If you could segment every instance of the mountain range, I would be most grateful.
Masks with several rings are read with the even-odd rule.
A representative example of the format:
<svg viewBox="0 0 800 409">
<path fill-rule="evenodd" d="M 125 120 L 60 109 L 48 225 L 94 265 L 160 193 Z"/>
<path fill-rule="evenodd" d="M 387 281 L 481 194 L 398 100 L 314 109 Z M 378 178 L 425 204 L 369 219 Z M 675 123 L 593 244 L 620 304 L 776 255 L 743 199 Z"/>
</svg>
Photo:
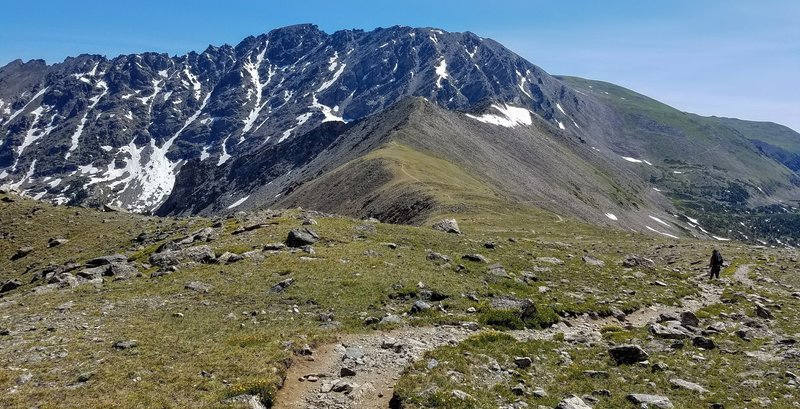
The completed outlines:
<svg viewBox="0 0 800 409">
<path fill-rule="evenodd" d="M 347 30 L 328 34 L 313 25 L 296 25 L 247 38 L 235 46 L 225 45 L 174 57 L 150 52 L 110 58 L 84 54 L 50 66 L 41 60 L 13 62 L 0 69 L 0 182 L 29 196 L 59 204 L 100 205 L 156 215 L 212 215 L 268 207 L 301 207 L 399 223 L 422 223 L 435 214 L 467 214 L 476 207 L 502 213 L 504 208 L 526 205 L 595 224 L 671 237 L 693 237 L 792 245 L 800 232 L 797 202 L 800 197 L 800 134 L 780 125 L 688 114 L 616 85 L 574 77 L 553 76 L 498 43 L 471 33 L 452 33 L 432 28 L 393 27 L 371 31 Z"/>
</svg>

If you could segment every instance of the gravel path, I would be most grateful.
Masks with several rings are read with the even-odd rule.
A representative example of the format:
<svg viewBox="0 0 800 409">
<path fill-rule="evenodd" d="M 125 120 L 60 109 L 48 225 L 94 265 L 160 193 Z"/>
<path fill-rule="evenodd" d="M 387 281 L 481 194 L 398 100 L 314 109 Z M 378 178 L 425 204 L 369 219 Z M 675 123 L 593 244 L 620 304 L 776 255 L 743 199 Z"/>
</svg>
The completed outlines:
<svg viewBox="0 0 800 409">
<path fill-rule="evenodd" d="M 447 344 L 455 344 L 476 333 L 460 326 L 436 326 L 432 327 L 408 327 L 387 332 L 343 336 L 337 343 L 325 345 L 314 351 L 313 358 L 298 357 L 288 372 L 284 386 L 276 396 L 276 409 L 312 408 L 316 409 L 373 408 L 387 408 L 393 393 L 393 388 L 404 368 L 422 357 L 425 352 Z M 642 309 L 628 315 L 621 321 L 615 318 L 592 319 L 587 316 L 566 320 L 550 328 L 543 330 L 510 331 L 509 334 L 522 341 L 534 339 L 552 339 L 555 334 L 563 333 L 566 341 L 589 342 L 602 340 L 600 329 L 607 325 L 622 325 L 634 327 L 643 327 L 656 320 L 661 313 L 679 314 L 685 311 L 695 312 L 702 308 L 719 302 L 723 287 L 717 282 L 707 282 L 705 274 L 694 278 L 701 294 L 684 298 L 680 307 L 657 305 Z M 753 285 L 748 276 L 750 265 L 742 265 L 737 270 L 733 278 L 747 285 Z M 342 367 L 355 371 L 354 376 L 342 376 Z"/>
</svg>

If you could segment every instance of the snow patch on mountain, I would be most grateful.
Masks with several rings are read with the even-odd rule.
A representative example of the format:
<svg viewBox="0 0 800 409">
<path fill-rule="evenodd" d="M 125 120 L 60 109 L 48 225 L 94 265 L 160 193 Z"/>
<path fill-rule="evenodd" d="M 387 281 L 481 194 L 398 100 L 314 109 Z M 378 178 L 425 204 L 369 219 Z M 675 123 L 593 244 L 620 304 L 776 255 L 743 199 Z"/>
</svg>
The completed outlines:
<svg viewBox="0 0 800 409">
<path fill-rule="evenodd" d="M 231 209 L 237 207 L 242 204 L 249 199 L 250 196 L 248 195 L 238 200 L 226 208 Z"/>
<path fill-rule="evenodd" d="M 439 89 L 443 88 L 442 81 L 448 79 L 449 75 L 447 71 L 447 62 L 444 57 L 440 62 L 435 68 L 436 76 L 437 74 L 436 87 Z"/>
<path fill-rule="evenodd" d="M 668 237 L 676 239 L 679 239 L 679 237 L 673 235 L 668 233 L 662 232 L 653 228 L 649 226 L 645 226 L 647 229 L 651 231 Z"/>
<path fill-rule="evenodd" d="M 500 115 L 492 114 L 486 114 L 479 116 L 468 114 L 465 115 L 472 119 L 489 124 L 512 128 L 521 125 L 531 125 L 532 123 L 531 113 L 528 109 L 511 106 L 503 104 L 503 105 L 494 104 L 490 106 L 501 114 Z"/>
<path fill-rule="evenodd" d="M 91 103 L 81 119 L 76 129 L 71 138 L 71 145 L 65 156 L 65 159 L 69 159 L 73 151 L 77 149 L 79 145 L 80 138 L 83 132 L 89 113 L 93 110 L 100 100 L 102 98 L 108 93 L 108 87 L 105 81 L 99 81 L 97 86 L 103 90 L 100 95 L 90 98 Z"/>
</svg>

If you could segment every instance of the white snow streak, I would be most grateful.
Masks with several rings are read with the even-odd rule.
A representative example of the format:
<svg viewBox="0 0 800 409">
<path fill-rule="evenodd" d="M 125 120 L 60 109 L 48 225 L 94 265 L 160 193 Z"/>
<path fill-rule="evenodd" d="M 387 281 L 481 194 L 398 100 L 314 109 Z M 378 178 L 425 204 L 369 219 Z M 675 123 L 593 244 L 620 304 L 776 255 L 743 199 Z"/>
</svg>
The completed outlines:
<svg viewBox="0 0 800 409">
<path fill-rule="evenodd" d="M 566 113 L 560 104 L 561 103 L 557 103 L 556 106 L 559 111 L 563 114 L 566 115 Z"/>
<path fill-rule="evenodd" d="M 436 66 L 435 70 L 438 77 L 436 83 L 437 88 L 440 89 L 442 88 L 442 81 L 449 77 L 447 70 L 447 64 L 446 59 L 443 58 L 440 63 Z"/>
<path fill-rule="evenodd" d="M 716 236 L 711 236 L 715 239 L 719 241 L 729 241 L 732 240 L 728 238 L 724 238 Z"/>
<path fill-rule="evenodd" d="M 618 220 L 618 217 L 615 215 L 611 213 L 606 213 L 605 216 L 610 219 L 616 221 Z"/>
<path fill-rule="evenodd" d="M 651 231 L 668 237 L 676 239 L 679 239 L 679 237 L 663 232 L 656 230 L 649 226 L 645 226 L 647 229 Z"/>
<path fill-rule="evenodd" d="M 272 78 L 276 71 L 270 65 L 267 79 L 261 83 L 260 75 L 258 70 L 262 63 L 266 52 L 266 47 L 257 55 L 255 63 L 248 57 L 248 62 L 244 64 L 244 68 L 251 77 L 251 81 L 255 89 L 255 96 L 256 98 L 254 106 L 248 116 L 244 121 L 244 127 L 241 135 L 240 144 L 244 139 L 244 135 L 251 130 L 260 113 L 269 101 L 265 101 L 262 105 L 262 97 L 263 89 L 270 83 Z"/>
<path fill-rule="evenodd" d="M 25 110 L 29 105 L 40 97 L 47 91 L 49 87 L 45 87 L 32 97 L 22 108 L 15 112 L 10 116 L 6 122 L 9 123 L 15 119 L 18 115 L 25 111 Z"/>
<path fill-rule="evenodd" d="M 649 217 L 653 220 L 665 226 L 669 227 L 670 225 L 666 222 L 654 216 L 650 215 Z"/>
<path fill-rule="evenodd" d="M 97 87 L 103 88 L 103 92 L 100 95 L 90 98 L 91 103 L 81 119 L 75 132 L 71 138 L 71 145 L 68 151 L 65 156 L 65 159 L 69 159 L 73 151 L 77 149 L 79 145 L 79 141 L 86 123 L 88 115 L 94 108 L 100 100 L 100 99 L 106 95 L 108 91 L 108 87 L 105 81 L 98 81 Z"/>
<path fill-rule="evenodd" d="M 237 207 L 242 204 L 249 199 L 250 196 L 249 195 L 245 197 L 238 200 L 226 208 L 231 209 Z"/>
<path fill-rule="evenodd" d="M 531 72 L 529 71 L 528 70 L 524 76 L 520 71 L 516 70 L 516 75 L 519 77 L 520 81 L 518 85 L 519 89 L 527 96 L 532 99 L 533 99 L 532 95 L 525 89 L 525 84 L 527 81 L 527 75 Z"/>
<path fill-rule="evenodd" d="M 338 105 L 332 108 L 322 104 L 318 102 L 317 94 L 313 94 L 312 100 L 312 104 L 311 108 L 316 108 L 320 110 L 323 114 L 325 118 L 321 122 L 345 122 L 343 118 L 334 114 L 334 113 L 339 111 Z"/>
<path fill-rule="evenodd" d="M 294 130 L 303 125 L 310 119 L 313 113 L 307 113 L 303 114 L 296 118 L 297 124 L 296 126 L 291 128 L 284 132 L 280 139 L 279 138 L 278 143 L 280 143 L 287 139 L 291 134 Z"/>
<path fill-rule="evenodd" d="M 504 105 L 501 106 L 494 104 L 490 106 L 501 113 L 501 115 L 489 114 L 485 114 L 481 116 L 477 116 L 466 114 L 466 116 L 481 122 L 511 128 L 520 125 L 532 125 L 531 113 L 528 109 Z"/>
</svg>

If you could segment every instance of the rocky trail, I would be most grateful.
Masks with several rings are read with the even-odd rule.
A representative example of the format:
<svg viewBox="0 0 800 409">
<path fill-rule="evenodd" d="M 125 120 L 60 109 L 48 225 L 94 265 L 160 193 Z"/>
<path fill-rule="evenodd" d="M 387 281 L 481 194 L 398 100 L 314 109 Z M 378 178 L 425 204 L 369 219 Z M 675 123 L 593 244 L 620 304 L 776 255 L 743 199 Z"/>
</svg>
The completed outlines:
<svg viewBox="0 0 800 409">
<path fill-rule="evenodd" d="M 297 357 L 289 370 L 283 387 L 277 394 L 275 407 L 280 409 L 301 408 L 337 409 L 342 408 L 387 408 L 393 393 L 393 386 L 404 368 L 422 357 L 425 352 L 447 344 L 455 344 L 463 340 L 472 333 L 468 328 L 455 326 L 437 326 L 433 327 L 409 327 L 387 332 L 344 336 L 336 343 L 322 346 L 307 357 Z"/>
<path fill-rule="evenodd" d="M 443 326 L 429 327 L 408 327 L 387 332 L 342 336 L 337 343 L 324 345 L 307 357 L 297 357 L 289 370 L 283 387 L 276 397 L 276 408 L 283 409 L 306 408 L 323 409 L 368 408 L 388 408 L 393 392 L 393 388 L 403 369 L 423 356 L 425 352 L 447 344 L 455 344 L 477 333 L 466 326 Z M 511 331 L 511 335 L 521 341 L 536 339 L 552 339 L 555 334 L 562 333 L 566 341 L 588 343 L 602 340 L 600 329 L 608 325 L 621 325 L 640 328 L 656 322 L 660 315 L 679 315 L 688 311 L 693 313 L 707 306 L 719 303 L 725 281 L 708 282 L 704 274 L 693 278 L 700 291 L 699 295 L 683 298 L 681 306 L 654 305 L 634 312 L 624 317 L 591 318 L 587 315 L 563 321 L 547 329 Z M 750 265 L 739 266 L 732 278 L 746 285 L 753 285 L 748 276 Z"/>
</svg>

